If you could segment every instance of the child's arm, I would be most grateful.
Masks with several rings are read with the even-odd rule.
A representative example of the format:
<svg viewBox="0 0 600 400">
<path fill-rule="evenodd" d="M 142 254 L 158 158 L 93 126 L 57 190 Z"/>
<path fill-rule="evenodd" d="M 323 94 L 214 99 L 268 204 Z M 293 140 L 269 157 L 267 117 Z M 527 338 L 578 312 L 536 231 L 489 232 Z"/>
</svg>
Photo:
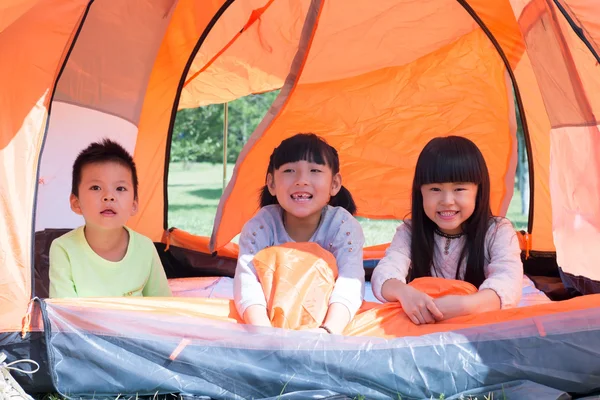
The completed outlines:
<svg viewBox="0 0 600 400">
<path fill-rule="evenodd" d="M 523 271 L 523 267 L 521 259 L 521 251 L 517 235 L 510 221 L 506 219 L 502 219 L 491 227 L 488 235 L 490 239 L 485 241 L 489 249 L 489 256 L 490 262 L 485 269 L 485 273 L 486 279 L 479 288 L 479 292 L 485 289 L 493 291 L 499 299 L 499 303 L 494 303 L 495 307 L 492 309 L 499 309 L 512 308 L 517 306 L 521 298 L 522 293 Z M 487 308 L 491 307 L 490 303 L 486 303 Z"/>
<path fill-rule="evenodd" d="M 355 218 L 349 214 L 344 216 L 335 238 L 331 244 L 332 253 L 336 258 L 338 269 L 338 275 L 330 298 L 328 311 L 323 324 L 333 333 L 342 333 L 346 326 L 354 316 L 362 304 L 364 296 L 365 274 L 363 264 L 363 255 L 364 237 L 362 228 Z"/>
<path fill-rule="evenodd" d="M 433 300 L 444 315 L 443 320 L 459 316 L 515 307 L 519 303 L 522 291 L 523 268 L 520 256 L 521 252 L 516 234 L 512 225 L 508 220 L 504 219 L 492 226 L 488 232 L 489 240 L 485 241 L 489 249 L 490 264 L 485 268 L 486 279 L 479 288 L 477 293 L 465 296 L 446 296 Z"/>
<path fill-rule="evenodd" d="M 341 334 L 352 318 L 351 313 L 349 309 L 346 305 L 342 303 L 334 302 L 329 305 L 327 313 L 322 325 L 326 327 L 330 331 L 327 333 Z"/>
<path fill-rule="evenodd" d="M 70 259 L 65 249 L 54 241 L 51 245 L 49 253 L 49 277 L 50 283 L 49 294 L 50 298 L 61 298 L 78 297 L 72 275 Z"/>
<path fill-rule="evenodd" d="M 406 284 L 406 278 L 408 274 L 411 262 L 410 254 L 411 236 L 410 226 L 403 224 L 398 227 L 393 239 L 384 257 L 375 268 L 371 279 L 374 295 L 382 302 L 390 302 L 397 301 L 401 303 L 404 313 L 416 324 L 432 323 L 444 317 L 430 296 Z"/>
<path fill-rule="evenodd" d="M 234 301 L 239 314 L 247 324 L 262 326 L 272 326 L 267 313 L 267 305 L 265 296 L 256 271 L 253 265 L 253 261 L 254 255 L 266 246 L 264 242 L 270 240 L 264 236 L 269 232 L 264 226 L 254 220 L 250 220 L 243 228 L 239 240 L 239 253 L 234 280 Z"/>
<path fill-rule="evenodd" d="M 144 288 L 142 293 L 144 297 L 171 297 L 172 295 L 165 272 L 156 249 L 152 243 L 150 251 L 152 251 L 152 264 L 148 280 Z"/>
<path fill-rule="evenodd" d="M 252 305 L 247 307 L 243 315 L 243 320 L 248 324 L 258 326 L 264 326 L 271 327 L 272 325 L 267 312 L 266 306 L 260 305 Z"/>
<path fill-rule="evenodd" d="M 484 289 L 470 295 L 448 295 L 433 300 L 437 307 L 444 317 L 435 319 L 438 321 L 444 320 L 460 316 L 481 313 L 500 309 L 500 299 L 494 291 L 490 289 Z"/>
<path fill-rule="evenodd" d="M 399 301 L 397 292 L 402 286 L 397 283 L 405 284 L 409 270 L 411 261 L 410 253 L 411 233 L 409 226 L 402 224 L 397 229 L 391 243 L 384 256 L 380 261 L 374 270 L 371 279 L 372 290 L 376 298 L 383 302 Z M 399 283 L 392 282 L 396 281 Z"/>
</svg>

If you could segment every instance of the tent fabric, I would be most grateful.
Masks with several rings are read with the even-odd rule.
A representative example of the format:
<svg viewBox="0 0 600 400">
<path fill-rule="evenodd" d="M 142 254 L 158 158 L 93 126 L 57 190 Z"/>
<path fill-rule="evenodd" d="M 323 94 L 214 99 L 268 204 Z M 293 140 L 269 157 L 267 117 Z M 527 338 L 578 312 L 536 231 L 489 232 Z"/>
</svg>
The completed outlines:
<svg viewBox="0 0 600 400">
<path fill-rule="evenodd" d="M 459 133 L 473 139 L 482 150 L 490 167 L 493 185 L 492 201 L 494 213 L 505 214 L 512 194 L 512 183 L 506 188 L 505 176 L 514 177 L 516 150 L 516 136 L 510 130 L 508 119 L 510 104 L 502 61 L 483 32 L 476 29 L 457 40 L 404 66 L 402 60 L 384 60 L 373 72 L 314 84 L 310 77 L 320 66 L 309 63 L 312 48 L 289 102 L 265 131 L 258 127 L 246 148 L 246 157 L 238 161 L 228 191 L 221 200 L 215 224 L 213 249 L 218 249 L 236 235 L 245 221 L 256 212 L 259 188 L 263 185 L 269 155 L 282 139 L 298 132 L 310 131 L 325 137 L 340 152 L 341 172 L 346 186 L 357 200 L 358 215 L 373 218 L 389 218 L 402 219 L 409 211 L 409 195 L 414 167 L 419 151 L 432 136 Z M 323 46 L 319 55 L 340 47 L 318 28 L 313 43 Z M 328 18 L 341 14 L 333 2 L 325 9 L 319 20 L 320 25 L 327 25 Z M 363 13 L 341 4 L 352 24 L 352 18 L 362 21 Z M 370 41 L 354 41 L 355 51 L 368 53 Z M 392 21 L 409 11 L 397 6 Z M 425 32 L 413 32 L 417 36 L 427 37 L 431 26 L 423 23 Z M 336 65 L 352 65 L 352 58 L 342 58 Z M 431 12 L 440 19 L 445 10 Z M 461 9 L 464 19 L 471 18 Z M 419 121 L 428 121 L 426 126 L 419 125 Z M 395 137 L 400 134 L 404 137 L 401 142 Z M 456 87 L 464 88 L 465 92 L 457 91 Z M 398 82 L 392 88 L 389 81 Z M 433 62 L 439 68 L 430 68 Z M 473 65 L 481 66 L 473 71 Z M 480 82 L 475 86 L 468 82 Z M 305 74 L 309 76 L 304 83 Z"/>
<path fill-rule="evenodd" d="M 0 5 L 0 331 L 0 345 L 15 354 L 48 344 L 51 356 L 44 362 L 51 368 L 54 385 L 63 392 L 90 393 L 106 378 L 106 392 L 205 391 L 221 398 L 277 396 L 288 379 L 287 391 L 311 390 L 316 383 L 333 393 L 382 398 L 403 390 L 417 397 L 454 393 L 520 380 L 564 391 L 588 393 L 597 389 L 597 294 L 532 308 L 531 314 L 500 314 L 509 320 L 481 319 L 486 325 L 467 319 L 443 326 L 446 331 L 402 331 L 420 336 L 390 339 L 363 336 L 315 339 L 306 332 L 251 331 L 239 324 L 230 302 L 193 299 L 98 299 L 87 302 L 31 300 L 36 293 L 34 255 L 34 234 L 50 230 L 72 228 L 81 222 L 68 209 L 69 164 L 83 145 L 108 134 L 133 152 L 140 178 L 140 210 L 128 225 L 159 243 L 166 230 L 168 160 L 173 124 L 178 109 L 225 102 L 252 93 L 280 89 L 280 94 L 247 144 L 220 207 L 210 244 L 206 237 L 194 258 L 209 270 L 231 271 L 236 259 L 218 256 L 234 248 L 228 244 L 257 209 L 256 191 L 263 183 L 268 155 L 283 138 L 310 130 L 322 135 L 341 152 L 343 181 L 356 197 L 361 216 L 402 219 L 408 211 L 408 188 L 418 151 L 432 137 L 456 133 L 473 139 L 481 148 L 491 169 L 493 212 L 504 215 L 513 193 L 519 119 L 523 126 L 530 168 L 531 220 L 521 238 L 526 258 L 556 260 L 566 282 L 581 293 L 596 292 L 600 282 L 599 147 L 600 78 L 597 54 L 600 41 L 599 6 L 594 0 L 437 0 L 412 1 L 273 0 L 174 0 L 115 2 L 107 0 L 3 0 Z M 163 260 L 174 278 L 202 273 L 201 268 L 187 265 L 188 251 L 173 244 Z M 364 322 L 353 333 L 386 336 L 380 325 Z M 166 361 L 184 338 L 192 340 L 173 362 Z M 383 305 L 380 316 L 400 314 L 392 305 Z M 212 375 L 237 371 L 235 383 Z M 446 371 L 448 379 L 429 379 L 430 373 Z M 371 308 L 358 316 L 374 322 Z M 260 372 L 264 386 L 250 386 Z M 117 380 L 108 380 L 105 370 L 117 373 Z M 376 260 L 382 247 L 370 252 Z M 235 341 L 257 347 L 240 348 Z M 467 360 L 457 367 L 451 361 Z M 315 369 L 307 373 L 308 360 Z"/>
<path fill-rule="evenodd" d="M 281 88 L 287 75 L 298 45 L 310 3 L 306 1 L 287 2 L 262 0 L 254 1 L 234 2 L 224 13 L 223 18 L 227 23 L 217 22 L 196 55 L 186 77 L 178 107 L 189 108 L 228 101 L 253 93 L 259 93 Z"/>
<path fill-rule="evenodd" d="M 218 398 L 268 397 L 281 392 L 281 380 L 292 375 L 289 391 L 301 391 L 315 386 L 346 394 L 368 393 L 370 398 L 385 398 L 397 392 L 403 396 L 426 396 L 460 392 L 514 380 L 527 380 L 560 391 L 586 391 L 597 388 L 598 354 L 587 350 L 566 356 L 600 330 L 600 296 L 588 296 L 562 302 L 455 318 L 431 325 L 415 325 L 404 316 L 399 303 L 365 304 L 345 331 L 347 338 L 303 332 L 316 326 L 326 313 L 327 301 L 310 301 L 331 294 L 336 270 L 333 256 L 312 242 L 266 248 L 257 254 L 257 272 L 269 301 L 270 317 L 275 326 L 299 330 L 283 330 L 243 325 L 232 301 L 224 299 L 52 299 L 44 302 L 46 330 L 49 334 L 52 377 L 59 392 L 76 395 L 136 392 L 140 394 L 178 392 L 200 393 Z M 421 278 L 410 284 L 435 297 L 451 294 L 470 294 L 477 290 L 466 282 L 435 278 Z M 261 385 L 246 384 L 255 380 L 259 370 Z M 295 290 L 297 296 L 281 296 Z M 117 356 L 106 358 L 104 351 Z M 284 371 L 284 378 L 273 371 Z M 95 359 L 90 368 L 82 368 Z M 543 351 L 551 345 L 554 351 Z M 460 359 L 460 366 L 451 361 Z"/>
<path fill-rule="evenodd" d="M 555 326 L 545 326 L 551 329 L 546 336 L 539 336 L 533 323 L 510 324 L 387 341 L 373 338 L 352 338 L 342 342 L 325 336 L 318 339 L 308 333 L 291 331 L 269 333 L 259 330 L 253 332 L 232 330 L 228 326 L 196 325 L 187 337 L 191 341 L 173 362 L 168 356 L 180 345 L 165 335 L 150 335 L 134 338 L 120 335 L 118 326 L 112 325 L 112 335 L 82 334 L 79 329 L 69 332 L 50 332 L 53 360 L 54 383 L 61 393 L 102 396 L 124 392 L 124 388 L 142 394 L 182 392 L 202 394 L 217 399 L 231 399 L 277 397 L 284 391 L 293 393 L 318 387 L 355 398 L 358 394 L 370 399 L 411 398 L 435 398 L 444 393 L 456 393 L 492 385 L 502 386 L 513 378 L 523 377 L 558 391 L 577 393 L 591 392 L 598 389 L 597 376 L 589 372 L 598 370 L 598 352 L 578 352 L 574 358 L 572 348 L 586 347 L 586 341 L 596 342 L 597 330 L 561 333 Z M 49 307 L 49 321 L 65 328 L 69 318 L 68 309 Z M 589 318 L 589 313 L 575 314 L 581 318 Z M 98 354 L 98 347 L 107 353 L 101 358 Z M 153 326 L 143 320 L 141 328 Z M 220 333 L 218 342 L 213 336 Z M 181 329 L 189 326 L 173 325 Z"/>
<path fill-rule="evenodd" d="M 398 393 L 410 398 L 427 398 L 431 395 L 448 394 L 519 379 L 527 379 L 559 390 L 577 393 L 587 393 L 598 389 L 598 354 L 590 344 L 596 343 L 598 335 L 597 308 L 565 313 L 565 319 L 554 315 L 422 336 L 386 340 L 369 337 L 346 338 L 314 335 L 301 331 L 254 329 L 196 318 L 187 320 L 173 313 L 136 316 L 136 326 L 140 329 L 135 336 L 123 334 L 123 328 L 131 329 L 131 315 L 100 308 L 81 313 L 78 308 L 48 302 L 48 320 L 52 327 L 49 336 L 54 384 L 61 393 L 102 395 L 126 392 L 145 394 L 181 392 L 201 394 L 215 398 L 261 398 L 279 395 L 287 381 L 286 393 L 319 387 L 354 397 L 359 394 L 375 399 L 396 398 Z M 109 316 L 101 333 L 82 330 L 81 326 Z M 181 346 L 181 332 L 185 332 L 185 346 L 172 361 L 170 357 Z M 587 330 L 569 324 L 586 321 Z M 155 321 L 159 315 L 164 324 L 158 330 Z M 545 335 L 539 335 L 539 324 L 545 328 Z"/>
<path fill-rule="evenodd" d="M 37 181 L 37 167 L 49 107 L 56 76 L 86 7 L 86 1 L 74 1 L 56 0 L 52 1 L 14 1 L 2 2 L 0 9 L 0 52 L 2 56 L 0 62 L 0 173 L 0 241 L 2 247 L 0 253 L 0 332 L 21 331 L 21 323 L 31 296 L 32 276 L 32 218 Z"/>
<path fill-rule="evenodd" d="M 564 13 L 567 15 L 573 25 L 580 30 L 581 34 L 588 44 L 596 54 L 596 56 L 600 55 L 600 24 L 594 16 L 600 14 L 600 5 L 596 2 L 590 2 L 583 0 L 561 0 L 559 1 L 555 1 L 556 6 Z"/>
<path fill-rule="evenodd" d="M 210 30 L 209 25 L 221 9 L 227 10 L 231 2 L 220 1 L 200 2 L 189 0 L 179 0 L 172 12 L 169 25 L 161 42 L 147 86 L 138 126 L 136 146 L 134 154 L 140 183 L 139 189 L 140 207 L 137 214 L 128 223 L 132 228 L 156 241 L 160 240 L 163 232 L 166 228 L 164 218 L 166 204 L 165 168 L 168 131 L 172 128 L 177 107 L 179 88 L 185 81 L 184 71 L 196 45 L 203 43 Z"/>
<path fill-rule="evenodd" d="M 596 152 L 588 150 L 600 148 L 597 116 L 599 111 L 598 89 L 600 84 L 600 67 L 585 45 L 569 27 L 554 5 L 541 1 L 535 1 L 530 4 L 538 18 L 523 29 L 525 41 L 531 49 L 528 53 L 535 61 L 532 65 L 549 118 L 551 147 L 549 186 L 554 209 L 553 222 L 554 243 L 563 251 L 557 251 L 557 261 L 564 271 L 576 276 L 585 276 L 592 280 L 600 279 L 597 255 L 584 252 L 600 239 L 600 220 L 597 211 L 600 206 L 598 199 L 600 177 L 597 172 L 600 166 Z M 586 293 L 584 286 L 579 291 Z"/>
<path fill-rule="evenodd" d="M 76 105 L 122 118 L 137 125 L 141 110 L 148 79 L 153 66 L 153 61 L 168 24 L 173 0 L 161 0 L 149 2 L 144 0 L 132 0 L 134 1 L 109 3 L 105 2 L 95 2 L 90 5 L 89 12 L 57 85 L 53 101 Z M 98 59 L 104 60 L 99 64 Z M 144 45 L 138 46 L 141 41 Z M 51 140 L 53 135 L 48 135 Z"/>
<path fill-rule="evenodd" d="M 98 2 L 91 3 L 85 21 L 57 83 L 53 101 L 53 111 L 48 123 L 48 129 L 39 174 L 44 183 L 39 186 L 35 229 L 39 231 L 48 228 L 74 228 L 83 224 L 83 218 L 74 214 L 70 209 L 68 198 L 71 184 L 71 167 L 78 153 L 91 142 L 107 137 L 118 141 L 131 153 L 136 152 L 137 128 L 154 59 L 169 22 L 173 4 L 170 0 L 150 2 L 143 0 L 135 0 L 128 2 L 117 2 L 109 5 Z"/>
</svg>

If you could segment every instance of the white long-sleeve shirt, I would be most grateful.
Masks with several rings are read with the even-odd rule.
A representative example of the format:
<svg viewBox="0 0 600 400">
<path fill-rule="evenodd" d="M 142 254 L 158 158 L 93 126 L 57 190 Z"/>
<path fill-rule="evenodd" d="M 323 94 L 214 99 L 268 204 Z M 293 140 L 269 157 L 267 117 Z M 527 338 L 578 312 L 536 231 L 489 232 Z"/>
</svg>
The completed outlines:
<svg viewBox="0 0 600 400">
<path fill-rule="evenodd" d="M 487 289 L 494 290 L 501 300 L 501 308 L 507 308 L 516 307 L 520 300 L 522 289 L 523 268 L 520 256 L 521 252 L 517 236 L 512 225 L 508 219 L 495 218 L 491 222 L 486 234 L 485 245 L 484 281 L 478 290 Z M 385 255 L 374 270 L 371 280 L 373 293 L 379 301 L 386 302 L 381 293 L 382 285 L 389 279 L 397 279 L 405 283 L 411 264 L 411 230 L 409 225 L 403 224 L 398 227 L 395 235 Z M 450 240 L 448 254 L 445 253 L 446 238 L 434 233 L 434 245 L 433 264 L 436 268 L 431 268 L 431 275 L 451 279 L 455 279 L 460 254 L 466 242 L 466 236 Z M 460 265 L 459 278 L 464 281 L 467 256 Z"/>
<path fill-rule="evenodd" d="M 338 277 L 328 304 L 339 303 L 346 305 L 352 318 L 361 305 L 364 297 L 365 275 L 363 264 L 363 253 L 364 237 L 362 229 L 358 222 L 348 211 L 341 207 L 325 206 L 323 210 L 319 226 L 309 241 L 319 244 L 323 248 L 331 252 L 335 256 L 338 270 Z M 282 210 L 279 205 L 264 206 L 243 228 L 239 240 L 239 252 L 234 281 L 234 299 L 239 314 L 243 316 L 246 309 L 253 305 L 261 305 L 266 307 L 266 300 L 253 263 L 254 254 L 267 247 L 295 241 L 288 234 L 283 224 Z"/>
</svg>

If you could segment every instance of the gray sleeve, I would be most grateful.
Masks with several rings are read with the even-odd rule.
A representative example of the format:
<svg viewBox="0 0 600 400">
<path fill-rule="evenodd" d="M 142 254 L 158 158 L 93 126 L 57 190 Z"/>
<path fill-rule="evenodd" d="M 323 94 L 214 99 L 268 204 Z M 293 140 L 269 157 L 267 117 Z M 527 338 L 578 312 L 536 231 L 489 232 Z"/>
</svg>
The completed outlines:
<svg viewBox="0 0 600 400">
<path fill-rule="evenodd" d="M 363 255 L 364 237 L 361 225 L 355 218 L 348 214 L 348 217 L 343 219 L 341 223 L 338 231 L 332 243 L 332 252 L 336 258 L 338 270 L 338 276 L 330 299 L 329 304 L 336 303 L 344 304 L 348 309 L 352 319 L 362 304 L 364 296 L 365 278 L 365 273 L 363 265 Z"/>
<path fill-rule="evenodd" d="M 371 283 L 374 296 L 382 302 L 386 302 L 381 293 L 382 286 L 388 279 L 396 279 L 402 282 L 406 283 L 406 278 L 408 274 L 411 262 L 411 252 L 410 248 L 411 244 L 411 232 L 409 227 L 403 223 L 397 229 L 393 239 L 385 255 L 378 264 L 374 270 L 371 279 Z"/>
<path fill-rule="evenodd" d="M 261 250 L 269 245 L 271 232 L 259 214 L 245 224 L 240 235 L 239 242 L 239 253 L 234 280 L 234 301 L 239 314 L 242 318 L 247 308 L 253 305 L 258 305 L 267 306 L 266 299 L 255 268 L 253 264 L 254 255 Z"/>
</svg>

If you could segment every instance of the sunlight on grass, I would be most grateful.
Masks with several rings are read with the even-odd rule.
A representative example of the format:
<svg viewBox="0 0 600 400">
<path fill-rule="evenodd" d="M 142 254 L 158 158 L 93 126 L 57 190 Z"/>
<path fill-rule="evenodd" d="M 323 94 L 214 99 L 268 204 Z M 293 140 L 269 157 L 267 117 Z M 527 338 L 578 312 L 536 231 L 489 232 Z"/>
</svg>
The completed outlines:
<svg viewBox="0 0 600 400">
<path fill-rule="evenodd" d="M 198 163 L 189 164 L 185 169 L 182 163 L 172 163 L 169 170 L 168 191 L 169 206 L 168 221 L 170 227 L 175 227 L 197 235 L 207 236 L 211 235 L 217 208 L 222 192 L 223 176 L 223 168 L 221 164 Z M 359 218 L 365 235 L 367 246 L 390 242 L 399 223 L 397 220 L 374 220 Z M 517 230 L 526 229 L 527 225 L 527 215 L 520 214 L 520 198 L 519 193 L 515 192 L 509 208 L 507 217 L 513 222 Z M 228 180 L 233 172 L 233 164 L 228 164 L 227 169 Z M 258 202 L 258 193 L 257 198 L 251 200 Z"/>
<path fill-rule="evenodd" d="M 218 204 L 222 193 L 223 171 L 222 165 L 203 163 L 189 164 L 186 169 L 181 163 L 172 163 L 169 170 L 168 185 L 169 210 L 168 217 L 169 226 L 178 228 L 197 235 L 210 236 Z M 228 168 L 228 179 L 234 169 L 232 163 Z"/>
</svg>

